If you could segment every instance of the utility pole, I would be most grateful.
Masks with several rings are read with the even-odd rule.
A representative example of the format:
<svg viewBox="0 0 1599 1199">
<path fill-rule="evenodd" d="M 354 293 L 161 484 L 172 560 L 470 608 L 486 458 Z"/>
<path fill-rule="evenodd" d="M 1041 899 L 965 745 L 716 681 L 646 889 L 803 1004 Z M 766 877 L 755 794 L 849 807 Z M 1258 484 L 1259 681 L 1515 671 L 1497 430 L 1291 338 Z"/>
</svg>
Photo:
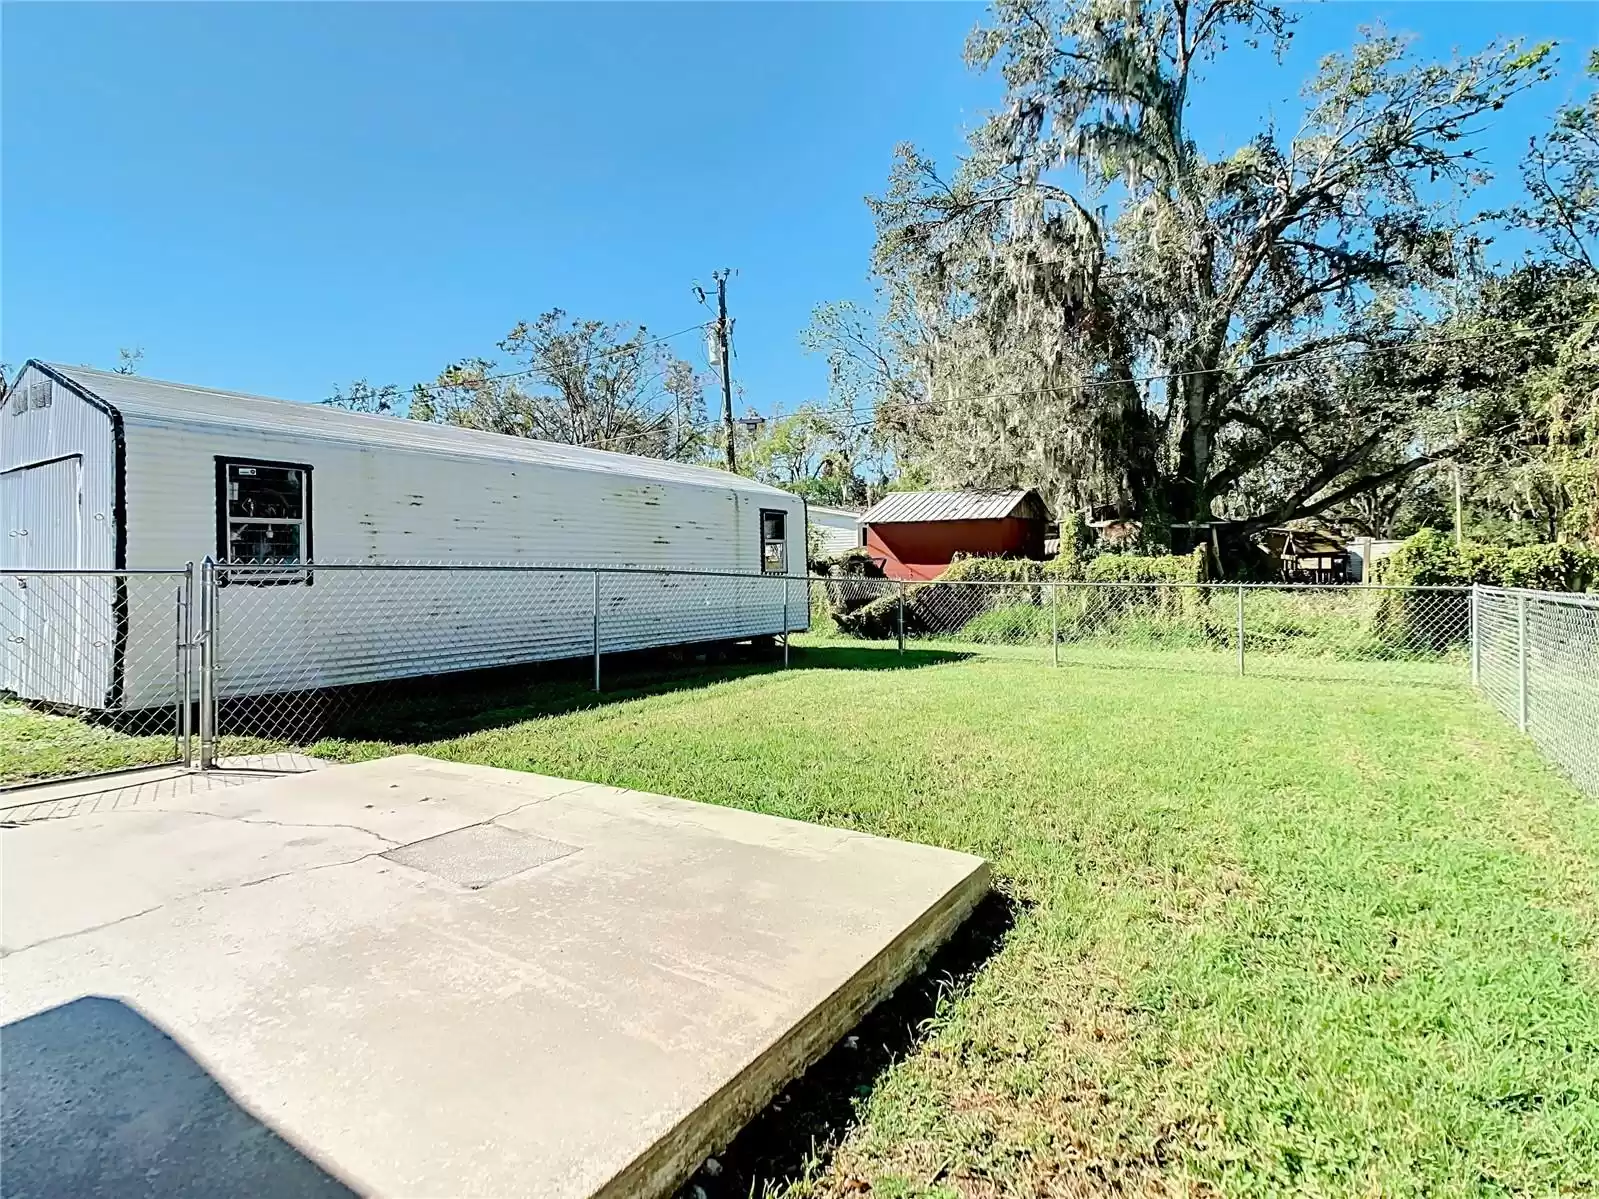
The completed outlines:
<svg viewBox="0 0 1599 1199">
<path fill-rule="evenodd" d="M 716 333 L 719 345 L 723 407 L 723 421 L 726 446 L 726 467 L 729 472 L 736 472 L 735 440 L 732 401 L 730 335 L 726 296 L 726 282 L 730 272 L 726 268 L 712 273 L 717 287 L 718 314 Z"/>
<path fill-rule="evenodd" d="M 1463 545 L 1463 491 L 1461 467 L 1458 452 L 1458 446 L 1463 437 L 1462 424 L 1458 410 L 1455 414 L 1455 421 L 1457 437 L 1457 451 L 1452 460 L 1453 472 L 1454 524 L 1455 543 L 1457 550 Z"/>
</svg>

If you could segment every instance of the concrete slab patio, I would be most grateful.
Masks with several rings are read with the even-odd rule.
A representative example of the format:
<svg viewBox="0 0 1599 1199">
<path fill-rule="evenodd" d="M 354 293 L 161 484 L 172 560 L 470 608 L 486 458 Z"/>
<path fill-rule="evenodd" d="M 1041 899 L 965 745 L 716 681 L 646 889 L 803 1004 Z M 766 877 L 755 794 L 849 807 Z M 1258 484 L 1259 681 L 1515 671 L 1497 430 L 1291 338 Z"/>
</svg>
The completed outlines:
<svg viewBox="0 0 1599 1199">
<path fill-rule="evenodd" d="M 5 1194 L 665 1195 L 932 954 L 988 889 L 987 865 L 967 855 L 616 788 L 406 756 L 0 829 L 0 942 L 6 955 L 0 1076 Z"/>
</svg>

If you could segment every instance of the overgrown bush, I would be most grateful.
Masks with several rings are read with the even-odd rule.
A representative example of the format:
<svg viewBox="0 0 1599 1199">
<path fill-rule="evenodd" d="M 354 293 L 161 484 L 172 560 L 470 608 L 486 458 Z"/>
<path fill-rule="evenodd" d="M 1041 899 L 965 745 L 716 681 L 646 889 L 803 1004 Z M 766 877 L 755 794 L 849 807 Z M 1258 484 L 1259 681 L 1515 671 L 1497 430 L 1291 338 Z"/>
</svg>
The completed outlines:
<svg viewBox="0 0 1599 1199">
<path fill-rule="evenodd" d="M 831 618 L 838 631 L 849 636 L 875 640 L 895 638 L 898 634 L 899 597 L 897 592 L 890 592 L 853 607 L 832 607 Z M 907 624 L 911 614 L 907 610 Z M 912 633 L 912 629 L 908 627 L 905 632 Z"/>
<path fill-rule="evenodd" d="M 1037 582 L 1043 577 L 1045 562 L 1024 558 L 958 555 L 939 577 L 938 582 L 1027 583 Z"/>
<path fill-rule="evenodd" d="M 811 616 L 813 629 L 824 632 L 832 630 L 850 635 L 865 636 L 853 631 L 851 617 L 854 612 L 883 597 L 888 591 L 883 568 L 864 547 L 853 547 L 835 555 L 814 560 L 810 564 L 811 573 L 825 580 L 811 586 Z"/>
<path fill-rule="evenodd" d="M 1436 529 L 1424 529 L 1405 541 L 1394 553 L 1377 563 L 1373 574 L 1378 582 L 1399 586 L 1438 585 L 1468 586 L 1474 584 L 1565 591 L 1599 590 L 1599 552 L 1576 544 L 1537 544 L 1509 547 L 1467 542 L 1457 548 L 1451 536 Z"/>
<path fill-rule="evenodd" d="M 1506 586 L 1558 591 L 1579 591 L 1599 588 L 1599 553 L 1577 545 L 1543 544 L 1509 547 L 1467 542 L 1457 547 L 1451 535 L 1435 529 L 1423 529 L 1378 563 L 1373 573 L 1376 582 L 1398 587 L 1427 586 Z M 1461 593 L 1387 591 L 1381 594 L 1373 620 L 1374 633 L 1395 648 L 1443 650 L 1458 639 L 1458 630 L 1466 626 L 1468 598 Z"/>
<path fill-rule="evenodd" d="M 1203 548 L 1196 548 L 1192 553 L 1185 555 L 1146 556 L 1124 555 L 1101 555 L 1087 562 L 1083 577 L 1092 582 L 1178 583 L 1196 583 L 1205 581 L 1208 555 Z"/>
</svg>

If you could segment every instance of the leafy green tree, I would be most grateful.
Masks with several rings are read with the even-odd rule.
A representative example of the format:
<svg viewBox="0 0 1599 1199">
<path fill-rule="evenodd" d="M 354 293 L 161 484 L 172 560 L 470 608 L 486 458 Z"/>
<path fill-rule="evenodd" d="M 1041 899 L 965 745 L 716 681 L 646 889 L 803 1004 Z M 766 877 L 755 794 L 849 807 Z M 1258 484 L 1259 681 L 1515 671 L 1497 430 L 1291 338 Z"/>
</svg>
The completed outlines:
<svg viewBox="0 0 1599 1199">
<path fill-rule="evenodd" d="M 844 428 L 837 412 L 807 403 L 791 414 L 779 414 L 759 425 L 759 431 L 745 437 L 738 456 L 744 470 L 755 478 L 804 496 L 811 502 L 826 504 L 857 504 L 865 502 L 866 484 L 858 475 L 851 449 L 859 434 L 852 428 Z"/>
<path fill-rule="evenodd" d="M 1533 139 L 1521 169 L 1526 198 L 1499 214 L 1512 225 L 1531 232 L 1554 259 L 1578 270 L 1599 273 L 1599 86 L 1583 102 L 1560 109 L 1545 137 Z M 1599 47 L 1589 51 L 1585 74 L 1599 85 Z"/>
<path fill-rule="evenodd" d="M 575 319 L 558 309 L 517 324 L 497 346 L 510 362 L 476 356 L 450 364 L 432 382 L 415 384 L 406 395 L 395 384 L 372 385 L 363 378 L 336 392 L 324 402 L 352 410 L 447 424 L 497 433 L 685 461 L 697 460 L 710 440 L 703 398 L 703 382 L 688 363 L 671 355 L 644 327 Z"/>
<path fill-rule="evenodd" d="M 872 203 L 880 229 L 875 261 L 887 295 L 886 345 L 907 388 L 888 417 L 903 429 L 908 451 L 942 484 L 1037 484 L 1058 509 L 1115 501 L 1152 523 L 1227 515 L 1255 528 L 1330 510 L 1454 456 L 1455 442 L 1423 435 L 1438 406 L 1426 393 L 1330 385 L 1361 355 L 1386 355 L 1407 341 L 1428 295 L 1470 267 L 1481 242 L 1459 219 L 1456 204 L 1485 178 L 1471 136 L 1481 121 L 1548 73 L 1548 48 L 1501 45 L 1448 62 L 1413 62 L 1405 39 L 1370 31 L 1346 54 L 1328 56 L 1305 86 L 1305 118 L 1291 131 L 1263 120 L 1256 134 L 1223 156 L 1206 156 L 1187 130 L 1204 67 L 1234 42 L 1266 57 L 1288 41 L 1292 23 L 1283 8 L 1256 0 L 1001 0 L 967 47 L 972 64 L 1001 71 L 1006 102 L 971 135 L 965 160 L 947 179 L 919 150 L 902 146 L 887 192 Z"/>
</svg>

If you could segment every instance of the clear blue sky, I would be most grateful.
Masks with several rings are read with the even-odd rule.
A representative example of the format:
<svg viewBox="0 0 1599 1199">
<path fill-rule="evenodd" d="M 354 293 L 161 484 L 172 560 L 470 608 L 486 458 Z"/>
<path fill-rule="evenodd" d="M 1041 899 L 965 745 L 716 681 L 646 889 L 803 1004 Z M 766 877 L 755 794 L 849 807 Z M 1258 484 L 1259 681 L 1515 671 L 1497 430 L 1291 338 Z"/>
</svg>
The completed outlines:
<svg viewBox="0 0 1599 1199">
<path fill-rule="evenodd" d="M 13 364 L 30 357 L 114 366 L 118 345 L 143 346 L 146 374 L 311 401 L 355 377 L 409 385 L 461 357 L 487 353 L 514 321 L 559 306 L 577 315 L 640 322 L 663 334 L 704 318 L 688 287 L 718 266 L 733 266 L 739 378 L 750 406 L 766 412 L 824 394 L 825 373 L 796 340 L 815 303 L 869 296 L 870 219 L 861 197 L 882 188 L 896 142 L 910 139 L 947 160 L 999 88 L 962 66 L 962 41 L 983 10 L 971 4 L 113 4 L 6 4 L 0 11 L 0 251 L 0 358 Z M 1239 143 L 1268 109 L 1291 121 L 1299 84 L 1322 53 L 1347 46 L 1366 22 L 1416 33 L 1429 54 L 1512 35 L 1562 41 L 1563 77 L 1484 134 L 1490 161 L 1505 177 L 1552 106 L 1576 94 L 1582 53 L 1599 39 L 1599 4 L 1492 3 L 1338 3 L 1305 7 L 1289 62 L 1223 63 L 1213 71 L 1197 132 L 1209 152 Z M 704 362 L 693 336 L 678 351 Z"/>
</svg>

